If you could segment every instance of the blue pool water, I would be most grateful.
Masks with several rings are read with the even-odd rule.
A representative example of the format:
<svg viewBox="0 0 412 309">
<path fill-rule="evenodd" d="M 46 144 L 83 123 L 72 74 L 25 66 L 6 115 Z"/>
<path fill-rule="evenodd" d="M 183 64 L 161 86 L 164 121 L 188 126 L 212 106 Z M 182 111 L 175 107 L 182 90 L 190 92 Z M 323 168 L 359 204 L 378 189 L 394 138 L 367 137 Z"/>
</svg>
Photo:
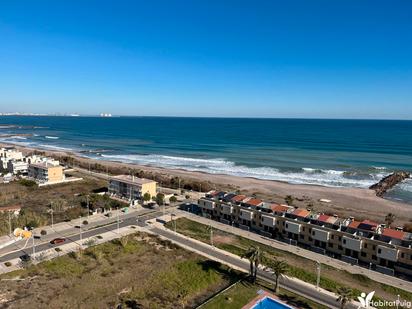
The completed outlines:
<svg viewBox="0 0 412 309">
<path fill-rule="evenodd" d="M 269 297 L 264 297 L 264 298 L 260 300 L 257 304 L 252 307 L 254 309 L 291 309 L 291 307 L 281 303 Z"/>
</svg>

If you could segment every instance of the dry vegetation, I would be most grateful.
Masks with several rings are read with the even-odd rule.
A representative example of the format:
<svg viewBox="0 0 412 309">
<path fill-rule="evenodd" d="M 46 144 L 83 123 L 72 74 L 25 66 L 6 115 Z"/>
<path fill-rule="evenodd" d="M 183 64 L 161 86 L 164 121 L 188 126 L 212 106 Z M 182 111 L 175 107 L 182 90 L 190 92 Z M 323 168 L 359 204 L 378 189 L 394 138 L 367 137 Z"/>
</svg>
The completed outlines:
<svg viewBox="0 0 412 309">
<path fill-rule="evenodd" d="M 247 251 L 250 246 L 259 246 L 267 257 L 275 257 L 285 260 L 289 266 L 289 274 L 302 280 L 316 285 L 316 262 L 297 255 L 270 247 L 236 235 L 234 235 L 214 228 L 214 238 L 219 240 L 213 243 L 219 248 L 230 252 L 240 256 Z M 334 291 L 340 286 L 347 286 L 352 288 L 358 295 L 362 291 L 376 290 L 377 295 L 383 298 L 392 300 L 396 300 L 399 293 L 403 299 L 412 300 L 412 294 L 405 291 L 376 282 L 361 274 L 357 275 L 322 264 L 322 273 L 320 285 L 327 290 Z M 176 226 L 178 232 L 206 243 L 210 243 L 210 235 L 206 225 L 184 218 L 178 218 Z M 168 222 L 166 226 L 173 229 L 172 223 Z"/>
<path fill-rule="evenodd" d="M 117 240 L 87 249 L 82 254 L 76 253 L 54 259 L 23 270 L 1 276 L 0 295 L 4 300 L 0 307 L 5 308 L 115 308 L 120 304 L 125 308 L 180 308 L 193 307 L 239 278 L 239 274 L 218 263 L 207 260 L 173 245 L 167 241 L 163 241 L 143 233 L 139 233 Z M 11 278 L 24 280 L 18 281 L 2 280 Z"/>
<path fill-rule="evenodd" d="M 116 207 L 118 203 L 105 197 L 97 196 L 92 192 L 108 185 L 105 183 L 107 182 L 93 178 L 87 177 L 82 181 L 74 182 L 49 186 L 39 187 L 31 185 L 30 182 L 17 181 L 6 184 L 0 184 L 0 207 L 7 206 L 18 205 L 22 205 L 22 210 L 19 216 L 12 219 L 12 228 L 27 226 L 36 227 L 50 224 L 51 218 L 49 211 L 53 206 L 55 223 L 65 220 L 69 220 L 86 214 L 86 195 L 91 193 L 91 209 L 94 206 L 111 206 Z M 8 220 L 8 214 L 4 213 L 0 213 L 0 236 L 9 232 Z M 75 175 L 83 177 L 85 175 Z"/>
</svg>

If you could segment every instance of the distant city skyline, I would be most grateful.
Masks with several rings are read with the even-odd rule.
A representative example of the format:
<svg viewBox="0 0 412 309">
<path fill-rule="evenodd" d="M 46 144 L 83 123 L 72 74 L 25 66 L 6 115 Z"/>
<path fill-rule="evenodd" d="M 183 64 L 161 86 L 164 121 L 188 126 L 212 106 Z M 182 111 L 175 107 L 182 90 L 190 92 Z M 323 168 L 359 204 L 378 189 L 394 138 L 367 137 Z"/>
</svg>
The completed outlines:
<svg viewBox="0 0 412 309">
<path fill-rule="evenodd" d="M 340 2 L 320 1 L 210 1 L 206 3 L 185 1 L 104 1 L 91 0 L 63 2 L 47 1 L 36 2 L 26 1 L 0 3 L 0 113 L 74 114 L 95 115 L 102 113 L 125 116 L 174 116 L 297 118 L 412 119 L 412 3 L 408 1 L 344 1 Z"/>
</svg>

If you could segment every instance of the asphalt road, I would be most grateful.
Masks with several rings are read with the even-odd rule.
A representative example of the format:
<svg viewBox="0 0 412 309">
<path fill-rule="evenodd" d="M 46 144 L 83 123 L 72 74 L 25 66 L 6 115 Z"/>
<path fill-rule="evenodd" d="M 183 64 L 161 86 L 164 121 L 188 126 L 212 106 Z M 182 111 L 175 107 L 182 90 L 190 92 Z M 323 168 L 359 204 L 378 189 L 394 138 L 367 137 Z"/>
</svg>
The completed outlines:
<svg viewBox="0 0 412 309">
<path fill-rule="evenodd" d="M 153 212 L 139 216 L 135 216 L 121 219 L 119 224 L 119 228 L 126 227 L 134 225 L 145 226 L 144 221 L 149 220 L 162 215 L 162 211 Z M 47 250 L 52 248 L 56 248 L 63 245 L 74 242 L 80 244 L 80 229 L 78 229 L 79 233 L 72 235 L 68 237 L 63 237 L 67 240 L 63 243 L 54 245 L 48 242 L 35 245 L 35 251 L 36 253 Z M 82 231 L 82 239 L 91 237 L 96 236 L 109 231 L 116 232 L 117 228 L 117 223 L 113 223 L 113 224 Z M 28 243 L 29 244 L 26 248 L 9 253 L 4 255 L 0 257 L 0 262 L 5 262 L 12 259 L 18 258 L 23 255 L 26 254 L 32 255 L 33 251 L 32 241 L 30 239 Z M 138 217 L 139 222 L 135 221 Z"/>
<path fill-rule="evenodd" d="M 171 231 L 164 230 L 159 228 L 153 227 L 151 231 L 166 238 L 193 248 L 193 249 L 204 253 L 221 261 L 224 261 L 248 272 L 249 268 L 249 263 L 216 250 L 198 243 L 194 242 Z M 285 279 L 281 281 L 280 286 L 285 289 L 297 294 L 301 295 L 316 302 L 320 303 L 330 308 L 339 308 L 339 302 L 336 301 L 336 296 L 327 295 L 320 293 L 315 289 L 303 284 L 299 284 L 291 280 Z M 262 270 L 258 270 L 258 276 L 261 278 L 268 281 L 273 282 L 273 278 L 271 274 Z M 358 307 L 349 303 L 346 308 L 356 309 Z"/>
<path fill-rule="evenodd" d="M 181 236 L 173 232 L 155 227 L 149 228 L 154 233 L 176 242 L 190 247 L 197 251 L 202 252 L 218 260 L 226 262 L 248 272 L 249 268 L 249 263 L 221 252 L 209 247 Z M 285 279 L 281 281 L 281 287 L 285 289 L 322 304 L 330 308 L 339 308 L 339 305 L 335 297 L 320 293 L 315 289 L 303 284 L 299 284 L 294 281 Z M 139 216 L 128 217 L 121 220 L 119 224 L 119 228 L 135 225 L 146 227 L 150 226 L 145 221 L 164 215 L 162 211 L 156 211 L 148 214 L 144 214 Z M 35 246 L 36 253 L 58 247 L 71 242 L 80 244 L 80 230 L 79 233 L 71 236 L 67 237 L 65 242 L 61 244 L 53 245 L 49 243 L 43 243 Z M 109 231 L 116 232 L 117 228 L 117 223 L 112 224 L 96 228 L 82 232 L 82 239 L 92 237 Z M 0 262 L 5 262 L 12 259 L 18 258 L 25 254 L 31 255 L 33 247 L 29 246 L 24 249 L 0 256 Z M 259 270 L 257 275 L 264 280 L 273 281 L 273 277 L 267 272 Z M 347 308 L 353 309 L 358 308 L 354 305 L 348 303 Z"/>
</svg>

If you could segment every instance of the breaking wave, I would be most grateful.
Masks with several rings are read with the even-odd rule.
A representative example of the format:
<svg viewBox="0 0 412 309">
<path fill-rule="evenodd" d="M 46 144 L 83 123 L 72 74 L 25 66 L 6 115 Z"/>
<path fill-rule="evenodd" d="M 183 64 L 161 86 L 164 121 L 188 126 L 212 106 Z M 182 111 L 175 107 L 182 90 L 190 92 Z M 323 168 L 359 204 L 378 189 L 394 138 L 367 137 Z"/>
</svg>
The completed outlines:
<svg viewBox="0 0 412 309">
<path fill-rule="evenodd" d="M 53 136 L 45 136 L 46 139 L 59 139 L 59 137 Z"/>
<path fill-rule="evenodd" d="M 142 165 L 148 165 L 169 168 L 173 168 L 217 174 L 222 174 L 245 177 L 252 177 L 260 179 L 273 180 L 282 181 L 295 184 L 308 184 L 335 187 L 355 187 L 366 188 L 380 180 L 385 174 L 379 173 L 369 174 L 368 178 L 361 178 L 349 177 L 345 175 L 346 171 L 338 170 L 317 169 L 309 168 L 303 168 L 299 171 L 280 171 L 279 169 L 268 167 L 250 167 L 243 165 L 238 165 L 233 162 L 221 158 L 209 159 L 182 157 L 162 155 L 112 155 L 102 154 L 99 159 L 103 159 L 128 163 L 134 163 Z"/>
</svg>

